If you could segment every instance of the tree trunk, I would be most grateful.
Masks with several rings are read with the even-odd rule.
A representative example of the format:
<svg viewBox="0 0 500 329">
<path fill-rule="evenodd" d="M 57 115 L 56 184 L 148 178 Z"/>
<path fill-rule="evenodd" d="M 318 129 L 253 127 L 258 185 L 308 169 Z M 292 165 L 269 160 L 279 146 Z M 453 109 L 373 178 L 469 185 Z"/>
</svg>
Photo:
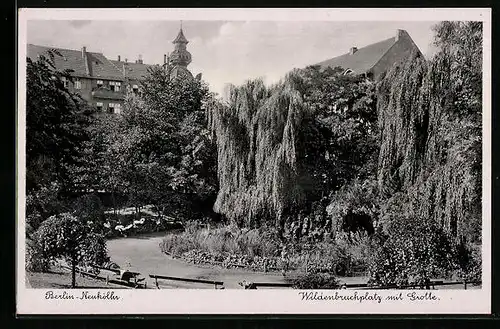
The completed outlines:
<svg viewBox="0 0 500 329">
<path fill-rule="evenodd" d="M 115 193 L 113 189 L 111 196 L 112 196 L 113 210 L 115 219 L 119 218 L 118 217 L 117 214 L 117 209 L 116 204 Z"/>
<path fill-rule="evenodd" d="M 72 288 L 76 288 L 76 262 L 73 258 L 72 261 Z"/>
</svg>

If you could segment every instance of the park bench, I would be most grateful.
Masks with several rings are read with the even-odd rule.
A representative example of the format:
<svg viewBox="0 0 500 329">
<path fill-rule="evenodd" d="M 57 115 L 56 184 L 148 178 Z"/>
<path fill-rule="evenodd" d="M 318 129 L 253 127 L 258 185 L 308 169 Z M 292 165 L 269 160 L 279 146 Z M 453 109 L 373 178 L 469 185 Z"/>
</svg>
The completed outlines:
<svg viewBox="0 0 500 329">
<path fill-rule="evenodd" d="M 142 273 L 125 270 L 112 270 L 114 273 L 118 272 L 117 275 L 113 281 L 117 281 L 133 287 L 136 288 L 146 288 L 147 286 L 145 282 L 145 278 L 144 277 L 140 278 L 141 274 Z"/>
<path fill-rule="evenodd" d="M 243 287 L 245 289 L 258 289 L 258 287 L 277 288 L 291 288 L 293 285 L 290 283 L 274 283 L 254 282 L 248 282 L 244 281 L 239 283 L 239 285 Z"/>
<path fill-rule="evenodd" d="M 183 278 L 167 276 L 150 274 L 149 277 L 155 279 L 155 284 L 158 289 L 160 289 L 159 285 L 158 280 L 168 280 L 185 282 L 192 283 L 196 283 L 209 284 L 214 285 L 214 289 L 224 289 L 224 284 L 222 281 L 206 280 L 201 279 Z"/>
</svg>

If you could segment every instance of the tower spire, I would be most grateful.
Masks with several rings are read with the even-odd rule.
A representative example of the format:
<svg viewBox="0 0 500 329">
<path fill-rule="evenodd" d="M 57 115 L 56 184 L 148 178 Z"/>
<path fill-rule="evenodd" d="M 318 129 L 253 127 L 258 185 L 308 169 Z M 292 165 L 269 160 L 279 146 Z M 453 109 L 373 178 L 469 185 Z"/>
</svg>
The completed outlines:
<svg viewBox="0 0 500 329">
<path fill-rule="evenodd" d="M 171 60 L 173 65 L 177 65 L 186 67 L 191 61 L 191 54 L 187 51 L 186 46 L 189 42 L 184 35 L 182 27 L 182 22 L 181 20 L 180 28 L 179 32 L 176 38 L 174 39 L 173 44 L 175 45 L 175 49 L 171 54 Z"/>
<path fill-rule="evenodd" d="M 186 68 L 191 62 L 191 55 L 186 47 L 189 42 L 184 35 L 183 31 L 182 20 L 180 23 L 180 28 L 177 37 L 173 41 L 175 48 L 168 57 L 167 64 L 167 69 L 169 78 L 183 77 L 193 79 L 191 72 Z"/>
</svg>

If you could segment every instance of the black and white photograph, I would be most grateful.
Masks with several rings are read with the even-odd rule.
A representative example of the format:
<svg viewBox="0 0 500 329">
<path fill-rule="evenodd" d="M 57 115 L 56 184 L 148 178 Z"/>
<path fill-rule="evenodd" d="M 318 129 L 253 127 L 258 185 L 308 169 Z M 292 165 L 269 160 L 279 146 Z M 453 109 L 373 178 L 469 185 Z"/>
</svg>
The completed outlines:
<svg viewBox="0 0 500 329">
<path fill-rule="evenodd" d="M 75 301 L 107 300 L 113 313 L 137 296 L 158 296 L 148 306 L 159 312 L 164 293 L 191 293 L 177 301 L 186 313 L 192 296 L 207 296 L 207 305 L 234 292 L 239 303 L 252 303 L 257 313 L 272 305 L 255 296 L 280 296 L 314 313 L 315 301 L 321 313 L 340 306 L 397 308 L 396 301 L 427 304 L 421 309 L 430 312 L 441 302 L 459 302 L 457 298 L 482 301 L 489 307 L 490 259 L 484 247 L 490 245 L 490 89 L 485 58 L 490 58 L 490 10 L 446 14 L 443 10 L 428 16 L 411 9 L 373 19 L 372 9 L 345 16 L 340 9 L 330 9 L 331 16 L 294 12 L 277 20 L 269 9 L 245 18 L 245 10 L 228 11 L 164 10 L 145 15 L 98 10 L 81 12 L 47 9 L 25 17 L 19 43 L 18 172 L 18 290 L 37 295 L 54 313 Z M 138 297 L 134 302 L 141 313 L 147 306 Z M 461 302 L 461 311 L 481 306 Z"/>
</svg>

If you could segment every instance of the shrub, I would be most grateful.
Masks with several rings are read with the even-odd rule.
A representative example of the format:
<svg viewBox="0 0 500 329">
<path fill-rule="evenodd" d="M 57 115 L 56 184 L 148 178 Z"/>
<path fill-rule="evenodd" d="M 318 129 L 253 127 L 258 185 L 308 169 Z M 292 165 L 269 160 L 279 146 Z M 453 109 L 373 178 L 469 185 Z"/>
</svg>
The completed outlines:
<svg viewBox="0 0 500 329">
<path fill-rule="evenodd" d="M 184 232 L 180 234 L 167 234 L 160 245 L 160 249 L 164 252 L 179 255 L 191 250 L 201 250 L 210 252 L 216 254 L 229 253 L 254 257 L 258 256 L 261 257 L 275 256 L 279 254 L 279 245 L 273 231 L 269 231 L 265 229 L 241 230 L 235 227 L 225 227 L 210 229 L 200 228 L 195 224 L 188 224 Z"/>
<path fill-rule="evenodd" d="M 46 261 L 54 260 L 58 258 L 66 259 L 72 267 L 72 287 L 76 286 L 75 276 L 76 266 L 80 264 L 85 265 L 93 263 L 101 264 L 109 260 L 107 256 L 106 246 L 104 238 L 99 234 L 91 232 L 90 227 L 81 223 L 77 218 L 72 215 L 67 213 L 63 213 L 49 218 L 43 222 L 34 234 L 34 250 L 40 251 L 40 258 Z"/>
<path fill-rule="evenodd" d="M 461 239 L 459 243 L 456 244 L 454 249 L 455 255 L 454 260 L 455 258 L 456 269 L 454 274 L 461 280 L 472 281 L 481 281 L 482 269 L 481 246 L 479 245 L 474 248 L 465 241 L 465 239 Z"/>
<path fill-rule="evenodd" d="M 302 245 L 296 245 L 290 259 L 290 267 L 295 268 L 308 273 L 331 273 L 338 276 L 351 276 L 356 274 L 356 272 L 364 272 L 368 270 L 369 264 L 374 252 L 375 248 L 371 238 L 365 233 L 358 233 L 350 238 L 345 234 L 340 234 L 335 241 L 324 242 Z"/>
<path fill-rule="evenodd" d="M 388 234 L 381 233 L 374 237 L 378 240 L 374 258 L 370 266 L 371 277 L 373 284 L 386 285 L 393 285 L 408 282 L 417 282 L 435 277 L 448 277 L 454 267 L 454 256 L 453 245 L 448 235 L 436 223 L 414 216 L 407 217 L 401 216 L 390 224 L 387 230 Z"/>
<path fill-rule="evenodd" d="M 302 275 L 292 279 L 288 279 L 294 289 L 340 289 L 342 285 L 332 274 L 328 273 L 310 273 L 308 274 Z"/>
<path fill-rule="evenodd" d="M 25 253 L 26 253 L 25 265 L 26 271 L 31 272 L 45 272 L 49 271 L 50 267 L 50 262 L 48 258 L 43 257 L 43 254 L 39 247 L 31 240 L 27 240 Z"/>
</svg>

